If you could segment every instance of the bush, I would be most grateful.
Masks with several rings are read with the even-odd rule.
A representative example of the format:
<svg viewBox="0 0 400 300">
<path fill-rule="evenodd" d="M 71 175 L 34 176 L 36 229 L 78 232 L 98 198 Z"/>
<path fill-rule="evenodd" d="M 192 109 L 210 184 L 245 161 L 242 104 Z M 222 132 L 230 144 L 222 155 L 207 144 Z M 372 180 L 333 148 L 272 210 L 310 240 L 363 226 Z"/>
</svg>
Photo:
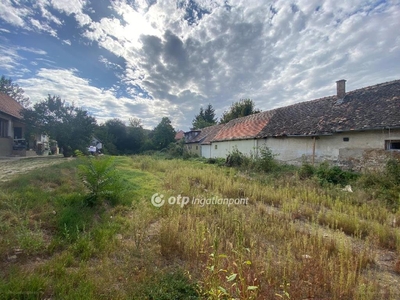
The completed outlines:
<svg viewBox="0 0 400 300">
<path fill-rule="evenodd" d="M 240 167 L 246 165 L 248 165 L 250 161 L 250 159 L 241 152 L 239 151 L 237 147 L 233 147 L 233 148 L 232 152 L 230 152 L 225 161 L 226 166 L 231 167 Z"/>
<path fill-rule="evenodd" d="M 260 158 L 256 159 L 257 168 L 262 171 L 266 172 L 270 172 L 277 171 L 279 168 L 279 164 L 275 159 L 276 155 L 273 154 L 271 150 L 267 147 L 263 147 L 265 148 L 259 148 Z"/>
<path fill-rule="evenodd" d="M 78 166 L 79 170 L 79 175 L 83 183 L 89 192 L 86 198 L 86 204 L 90 206 L 94 206 L 98 204 L 100 200 L 107 200 L 111 202 L 111 204 L 117 204 L 122 196 L 123 190 L 124 190 L 121 178 L 115 167 L 113 158 L 104 156 L 100 157 L 94 157 L 90 156 L 82 159 L 84 163 Z"/>
<path fill-rule="evenodd" d="M 369 172 L 362 175 L 358 181 L 361 186 L 362 187 L 369 191 L 370 194 L 375 198 L 381 201 L 385 202 L 386 206 L 397 211 L 400 207 L 400 162 L 394 159 L 390 159 L 386 164 L 385 168 L 383 172 Z"/>
<path fill-rule="evenodd" d="M 311 178 L 315 173 L 316 172 L 316 168 L 310 164 L 308 163 L 303 163 L 299 171 L 298 172 L 300 179 L 302 179 L 302 180 Z"/>
<path fill-rule="evenodd" d="M 343 186 L 348 184 L 358 178 L 358 174 L 348 171 L 343 171 L 340 167 L 336 166 L 330 167 L 329 163 L 327 162 L 322 162 L 318 167 L 315 172 L 315 174 L 319 181 L 321 185 L 328 184 L 341 185 Z"/>
</svg>

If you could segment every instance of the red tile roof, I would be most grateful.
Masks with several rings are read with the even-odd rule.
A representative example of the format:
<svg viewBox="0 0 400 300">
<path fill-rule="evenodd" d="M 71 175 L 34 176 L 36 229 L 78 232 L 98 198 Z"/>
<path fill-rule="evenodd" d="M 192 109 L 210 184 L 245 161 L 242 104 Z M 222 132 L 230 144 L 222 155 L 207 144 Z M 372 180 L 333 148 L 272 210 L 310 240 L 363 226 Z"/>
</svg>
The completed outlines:
<svg viewBox="0 0 400 300">
<path fill-rule="evenodd" d="M 273 111 L 267 111 L 235 119 L 228 122 L 214 137 L 211 141 L 218 141 L 229 140 L 244 139 L 255 138 L 269 121 L 273 115 Z"/>
<path fill-rule="evenodd" d="M 205 130 L 208 128 L 207 133 L 205 137 L 202 141 L 201 144 L 205 145 L 206 144 L 211 144 L 211 142 L 214 138 L 225 125 L 226 124 L 217 124 L 219 125 L 215 125 L 205 128 L 203 129 Z"/>
<path fill-rule="evenodd" d="M 177 140 L 177 141 L 182 139 L 183 137 L 184 139 L 184 131 L 181 130 L 177 132 L 175 136 L 175 140 Z"/>
<path fill-rule="evenodd" d="M 2 112 L 9 115 L 19 119 L 22 119 L 20 112 L 23 108 L 19 103 L 9 96 L 3 93 L 0 93 L 0 112 Z"/>
</svg>

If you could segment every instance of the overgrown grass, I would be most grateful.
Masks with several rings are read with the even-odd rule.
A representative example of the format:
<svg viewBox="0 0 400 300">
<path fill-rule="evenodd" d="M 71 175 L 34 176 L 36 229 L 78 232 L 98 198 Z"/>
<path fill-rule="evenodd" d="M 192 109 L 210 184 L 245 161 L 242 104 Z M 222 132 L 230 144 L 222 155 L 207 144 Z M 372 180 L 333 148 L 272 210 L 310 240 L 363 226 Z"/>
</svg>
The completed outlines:
<svg viewBox="0 0 400 300">
<path fill-rule="evenodd" d="M 329 182 L 321 184 L 314 168 L 311 175 L 304 176 L 292 169 L 285 173 L 265 152 L 265 164 L 257 171 L 253 165 L 250 173 L 240 166 L 234 168 L 222 167 L 218 160 L 212 164 L 199 160 L 164 159 L 146 156 L 116 157 L 114 163 L 126 190 L 121 201 L 99 201 L 93 206 L 87 205 L 87 189 L 78 174 L 79 159 L 21 176 L 0 185 L 0 299 L 11 299 L 307 299 L 398 299 L 400 293 L 397 286 L 388 284 L 379 275 L 375 249 L 400 254 L 399 211 L 382 204 L 382 199 L 370 194 L 370 190 L 364 188 L 361 179 L 352 178 L 353 193 L 344 191 L 340 183 Z M 248 205 L 197 205 L 190 202 L 186 206 L 166 204 L 159 208 L 152 206 L 150 200 L 154 193 L 164 194 L 164 200 L 181 195 L 191 198 L 249 198 Z M 397 276 L 398 266 L 394 260 L 391 276 Z M 282 175 L 271 177 L 271 171 Z"/>
</svg>

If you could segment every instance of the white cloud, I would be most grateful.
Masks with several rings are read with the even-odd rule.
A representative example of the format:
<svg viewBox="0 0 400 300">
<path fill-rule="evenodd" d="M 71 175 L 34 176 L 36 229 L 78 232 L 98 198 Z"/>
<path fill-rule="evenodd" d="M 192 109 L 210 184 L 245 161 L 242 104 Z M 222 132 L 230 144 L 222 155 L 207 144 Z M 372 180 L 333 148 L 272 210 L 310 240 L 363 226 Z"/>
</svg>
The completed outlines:
<svg viewBox="0 0 400 300">
<path fill-rule="evenodd" d="M 91 85 L 90 80 L 79 77 L 79 72 L 75 69 L 52 69 L 42 68 L 31 78 L 17 80 L 18 84 L 24 87 L 25 92 L 30 98 L 33 103 L 43 100 L 50 94 L 59 96 L 68 103 L 84 108 L 94 115 L 99 122 L 103 122 L 110 118 L 117 117 L 127 122 L 131 116 L 141 118 L 143 123 L 146 128 L 152 128 L 158 124 L 162 117 L 170 114 L 174 109 L 178 114 L 177 107 L 172 107 L 167 101 L 142 99 L 141 98 L 131 99 L 123 97 L 117 98 L 112 90 L 106 90 L 95 87 Z"/>
<path fill-rule="evenodd" d="M 74 14 L 77 21 L 80 25 L 80 26 L 84 26 L 85 25 L 90 24 L 91 20 L 89 16 L 87 14 L 83 13 L 83 10 L 88 3 L 88 1 L 84 0 L 67 0 L 69 1 L 61 0 L 50 0 L 51 5 L 56 9 L 67 14 L 68 15 Z"/>
<path fill-rule="evenodd" d="M 16 8 L 10 0 L 2 0 L 0 3 L 0 18 L 12 25 L 21 27 L 25 25 L 24 18 L 30 14 L 30 11 L 26 8 L 22 6 Z"/>
<path fill-rule="evenodd" d="M 37 29 L 37 30 L 49 33 L 52 36 L 57 37 L 57 32 L 52 27 L 45 23 L 39 21 L 35 19 L 31 19 L 30 22 L 32 24 L 33 28 Z"/>
<path fill-rule="evenodd" d="M 19 51 L 24 51 L 34 53 L 34 54 L 45 55 L 47 54 L 47 52 L 41 49 L 36 48 L 32 48 L 26 47 L 18 46 L 15 48 Z"/>
<path fill-rule="evenodd" d="M 13 69 L 20 66 L 19 60 L 23 59 L 18 55 L 17 50 L 12 48 L 6 47 L 0 45 L 0 68 L 6 70 L 6 71 L 11 73 Z"/>
</svg>

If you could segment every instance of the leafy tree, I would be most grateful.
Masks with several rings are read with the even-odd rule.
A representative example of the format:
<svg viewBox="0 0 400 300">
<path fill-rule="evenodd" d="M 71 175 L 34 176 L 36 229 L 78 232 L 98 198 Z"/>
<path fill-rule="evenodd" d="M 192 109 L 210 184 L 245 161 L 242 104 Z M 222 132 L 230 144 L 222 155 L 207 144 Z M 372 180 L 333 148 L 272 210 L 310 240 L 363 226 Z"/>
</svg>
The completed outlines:
<svg viewBox="0 0 400 300">
<path fill-rule="evenodd" d="M 215 116 L 215 111 L 210 103 L 207 107 L 208 108 L 204 109 L 201 106 L 199 114 L 195 116 L 194 120 L 192 122 L 193 129 L 199 129 L 203 128 L 217 124 L 217 120 Z"/>
<path fill-rule="evenodd" d="M 162 149 L 167 147 L 170 143 L 175 141 L 175 135 L 176 133 L 173 127 L 172 127 L 170 119 L 167 117 L 163 117 L 160 123 L 154 129 L 152 138 L 154 147 L 158 150 Z"/>
<path fill-rule="evenodd" d="M 130 118 L 129 119 L 129 123 L 131 127 L 136 128 L 142 128 L 141 119 L 132 117 Z"/>
<path fill-rule="evenodd" d="M 94 117 L 88 115 L 88 112 L 72 105 L 67 105 L 60 97 L 48 95 L 47 99 L 36 104 L 31 108 L 25 108 L 22 112 L 23 117 L 27 125 L 29 132 L 46 133 L 53 139 L 57 140 L 58 144 L 63 150 L 64 156 L 71 156 L 74 150 L 79 150 L 85 153 L 90 142 L 96 125 L 96 121 Z"/>
<path fill-rule="evenodd" d="M 241 99 L 241 100 L 232 104 L 229 110 L 230 111 L 225 111 L 221 118 L 220 123 L 224 124 L 234 119 L 241 117 L 247 116 L 253 114 L 259 113 L 261 111 L 257 109 L 255 109 L 255 105 L 253 101 L 250 99 Z"/>
<path fill-rule="evenodd" d="M 118 154 L 121 154 L 125 152 L 128 147 L 127 145 L 128 141 L 127 127 L 123 121 L 117 118 L 115 118 L 105 122 L 104 126 L 108 136 L 110 138 L 109 141 L 110 142 L 116 147 Z"/>
<path fill-rule="evenodd" d="M 128 135 L 133 147 L 132 146 L 132 150 L 135 154 L 136 153 L 140 152 L 143 147 L 145 141 L 148 137 L 146 133 L 146 131 L 143 127 L 139 118 L 130 118 L 129 121 L 130 125 L 128 129 Z"/>
<path fill-rule="evenodd" d="M 6 94 L 11 97 L 18 102 L 24 107 L 29 107 L 30 103 L 29 97 L 25 96 L 24 94 L 24 90 L 17 84 L 12 82 L 12 79 L 10 78 L 7 79 L 3 74 L 0 79 L 0 92 Z"/>
<path fill-rule="evenodd" d="M 115 145 L 114 142 L 115 138 L 109 131 L 107 126 L 103 123 L 98 126 L 96 126 L 94 133 L 95 136 L 99 139 L 100 139 L 103 145 L 103 149 L 102 150 L 105 154 L 118 155 L 118 150 Z"/>
</svg>

